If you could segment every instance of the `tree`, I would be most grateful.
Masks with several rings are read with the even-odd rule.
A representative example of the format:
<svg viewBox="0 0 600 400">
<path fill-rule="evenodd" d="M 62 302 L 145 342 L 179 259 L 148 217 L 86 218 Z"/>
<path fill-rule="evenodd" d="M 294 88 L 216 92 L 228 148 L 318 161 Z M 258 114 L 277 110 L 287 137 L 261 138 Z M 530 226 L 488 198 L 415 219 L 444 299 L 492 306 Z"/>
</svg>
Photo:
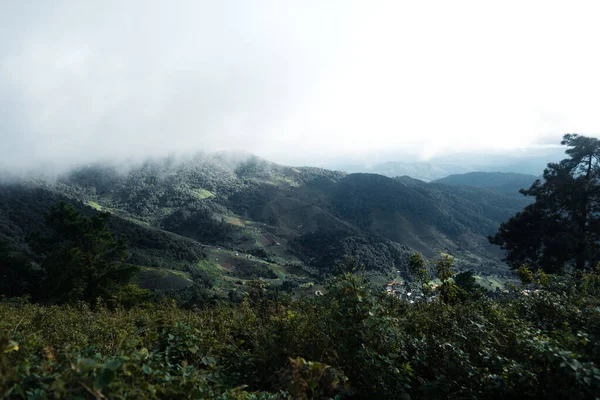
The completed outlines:
<svg viewBox="0 0 600 400">
<path fill-rule="evenodd" d="M 0 295 L 4 295 L 9 297 L 26 295 L 28 293 L 35 292 L 40 278 L 39 271 L 35 269 L 29 259 L 15 248 L 6 240 L 0 238 Z"/>
<path fill-rule="evenodd" d="M 439 295 L 439 299 L 446 304 L 454 304 L 463 291 L 464 298 L 468 297 L 466 292 L 461 290 L 461 288 L 451 279 L 454 275 L 453 269 L 454 259 L 451 255 L 439 252 L 440 258 L 434 261 L 433 269 L 435 270 L 435 275 L 442 283 L 435 288 L 435 292 Z M 415 279 L 422 290 L 424 296 L 428 296 L 433 293 L 433 289 L 430 285 L 430 280 L 429 269 L 420 253 L 415 253 L 410 256 L 408 264 L 408 269 Z M 464 284 L 468 278 L 459 273 Z"/>
<path fill-rule="evenodd" d="M 454 273 L 452 269 L 454 261 L 454 258 L 448 254 L 440 253 L 441 258 L 435 261 L 436 276 L 441 281 L 441 285 L 437 288 L 441 301 L 446 304 L 452 304 L 457 300 L 459 293 L 458 287 L 454 282 L 450 280 L 453 277 Z"/>
<path fill-rule="evenodd" d="M 46 222 L 50 229 L 50 234 L 46 235 L 38 233 L 31 236 L 28 241 L 31 247 L 41 260 L 40 266 L 46 272 L 40 297 L 61 303 L 82 300 L 94 306 L 98 298 L 108 298 L 111 293 L 129 282 L 132 275 L 137 271 L 137 267 L 125 264 L 126 244 L 123 238 L 117 240 L 107 229 L 109 213 L 101 213 L 91 217 L 83 216 L 72 206 L 61 202 L 51 207 L 46 217 Z"/>
<path fill-rule="evenodd" d="M 411 274 L 417 282 L 421 289 L 424 295 L 428 295 L 430 291 L 429 282 L 430 280 L 429 273 L 424 260 L 420 253 L 416 252 L 410 256 L 408 263 L 408 269 Z"/>
<path fill-rule="evenodd" d="M 364 265 L 360 263 L 356 257 L 346 254 L 341 259 L 337 259 L 332 269 L 333 275 L 343 275 L 349 273 L 356 273 L 364 271 Z"/>
<path fill-rule="evenodd" d="M 536 180 L 529 189 L 521 189 L 522 194 L 535 197 L 536 201 L 501 225 L 497 233 L 489 239 L 490 243 L 500 245 L 506 252 L 506 260 L 512 268 L 517 268 L 525 263 L 535 269 L 540 269 L 550 273 L 555 273 L 567 268 L 583 270 L 594 266 L 600 259 L 600 143 L 598 139 L 572 134 L 565 134 L 560 144 L 567 146 L 566 154 L 570 157 L 558 163 L 549 163 L 544 171 L 543 180 Z"/>
<path fill-rule="evenodd" d="M 453 277 L 454 282 L 457 287 L 461 290 L 459 297 L 466 299 L 479 299 L 485 295 L 485 291 L 483 287 L 477 283 L 476 279 L 472 271 L 464 271 L 459 273 Z"/>
</svg>

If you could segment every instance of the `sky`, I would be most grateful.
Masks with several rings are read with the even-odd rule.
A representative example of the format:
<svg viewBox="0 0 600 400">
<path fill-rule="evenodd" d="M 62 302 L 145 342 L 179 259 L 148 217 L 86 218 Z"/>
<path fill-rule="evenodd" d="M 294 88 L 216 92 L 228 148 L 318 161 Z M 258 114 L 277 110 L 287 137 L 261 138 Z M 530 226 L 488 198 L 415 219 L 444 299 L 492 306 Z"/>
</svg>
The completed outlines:
<svg viewBox="0 0 600 400">
<path fill-rule="evenodd" d="M 559 143 L 562 133 L 573 132 L 600 137 L 600 54 L 598 49 L 600 4 L 596 1 L 459 1 L 247 0 L 191 1 L 113 0 L 92 1 L 0 0 L 0 168 L 16 169 L 42 165 L 58 165 L 202 151 L 245 151 L 285 164 L 322 164 L 326 161 L 411 154 L 422 162 L 449 154 L 474 154 L 522 151 Z"/>
</svg>

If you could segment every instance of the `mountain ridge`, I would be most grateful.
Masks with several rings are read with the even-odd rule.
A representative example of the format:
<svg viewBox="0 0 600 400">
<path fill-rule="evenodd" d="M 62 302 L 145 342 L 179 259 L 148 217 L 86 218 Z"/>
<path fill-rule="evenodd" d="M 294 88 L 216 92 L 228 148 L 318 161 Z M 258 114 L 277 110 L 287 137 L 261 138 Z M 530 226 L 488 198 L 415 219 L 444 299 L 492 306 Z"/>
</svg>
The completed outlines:
<svg viewBox="0 0 600 400">
<path fill-rule="evenodd" d="M 433 181 L 432 183 L 450 185 L 463 185 L 475 187 L 485 188 L 496 191 L 514 195 L 519 194 L 519 189 L 528 189 L 535 180 L 541 178 L 534 175 L 509 172 L 492 172 L 476 171 L 467 173 L 450 175 L 446 177 Z"/>
<path fill-rule="evenodd" d="M 182 272 L 191 282 L 196 274 L 209 274 L 225 290 L 235 290 L 235 281 L 243 282 L 251 277 L 262 276 L 281 282 L 290 278 L 303 283 L 330 273 L 334 263 L 346 254 L 352 255 L 370 271 L 385 276 L 395 271 L 405 271 L 408 256 L 415 250 L 432 257 L 439 251 L 454 254 L 458 268 L 475 268 L 484 273 L 506 274 L 508 270 L 500 260 L 500 251 L 487 243 L 486 236 L 493 233 L 499 224 L 524 206 L 527 200 L 484 189 L 424 182 L 407 177 L 391 178 L 376 174 L 352 174 L 311 167 L 288 167 L 251 156 L 241 159 L 204 155 L 181 161 L 167 158 L 149 161 L 121 170 L 118 165 L 92 164 L 76 168 L 52 182 L 29 183 L 31 192 L 24 191 L 11 200 L 6 187 L 0 193 L 0 220 L 6 220 L 11 212 L 30 213 L 30 219 L 42 220 L 44 209 L 33 201 L 36 196 L 67 200 L 89 208 L 86 212 L 108 211 L 122 230 L 136 233 L 129 260 L 141 266 Z M 197 243 L 198 253 L 180 263 L 176 256 L 160 258 L 162 243 Z M 0 228 L 0 234 L 24 245 L 25 232 L 5 223 Z"/>
</svg>

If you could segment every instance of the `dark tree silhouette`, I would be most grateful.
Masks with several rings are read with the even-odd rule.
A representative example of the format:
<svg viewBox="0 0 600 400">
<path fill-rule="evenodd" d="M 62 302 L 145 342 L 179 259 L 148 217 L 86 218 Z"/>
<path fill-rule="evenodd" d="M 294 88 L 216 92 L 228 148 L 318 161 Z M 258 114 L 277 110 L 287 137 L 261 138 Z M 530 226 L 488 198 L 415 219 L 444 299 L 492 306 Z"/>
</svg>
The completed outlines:
<svg viewBox="0 0 600 400">
<path fill-rule="evenodd" d="M 549 163 L 544 172 L 543 180 L 536 180 L 529 189 L 520 191 L 527 196 L 535 196 L 535 202 L 500 226 L 499 230 L 494 236 L 489 238 L 490 243 L 499 245 L 507 251 L 506 260 L 514 268 L 528 263 L 531 267 L 553 273 L 572 267 L 582 270 L 594 265 L 600 260 L 600 245 L 598 241 L 600 232 L 600 143 L 598 139 L 572 134 L 565 134 L 561 144 L 567 146 L 566 154 L 570 157 L 558 163 Z"/>
<path fill-rule="evenodd" d="M 19 296 L 34 292 L 39 291 L 38 283 L 40 279 L 40 273 L 39 269 L 35 269 L 30 260 L 7 241 L 7 240 L 0 238 L 0 294 L 8 297 Z"/>
<path fill-rule="evenodd" d="M 46 274 L 42 286 L 43 297 L 62 303 L 82 300 L 94 306 L 98 298 L 108 298 L 112 290 L 127 283 L 133 274 L 137 271 L 137 267 L 125 264 L 126 244 L 123 238 L 117 240 L 107 229 L 109 214 L 103 213 L 90 217 L 82 215 L 72 206 L 62 202 L 52 206 L 45 219 L 52 232 L 48 235 L 34 234 L 29 239 L 30 246 L 40 257 L 41 261 L 40 265 Z"/>
</svg>

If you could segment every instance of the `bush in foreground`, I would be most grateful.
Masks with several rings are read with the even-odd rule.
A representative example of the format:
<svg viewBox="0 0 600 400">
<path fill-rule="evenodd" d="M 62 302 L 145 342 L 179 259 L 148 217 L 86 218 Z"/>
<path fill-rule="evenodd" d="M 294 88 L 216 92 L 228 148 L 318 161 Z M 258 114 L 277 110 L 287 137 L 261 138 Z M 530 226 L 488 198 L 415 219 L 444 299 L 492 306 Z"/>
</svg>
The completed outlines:
<svg viewBox="0 0 600 400">
<path fill-rule="evenodd" d="M 332 279 L 323 296 L 297 300 L 269 291 L 258 282 L 240 305 L 224 305 L 209 309 L 182 310 L 167 302 L 142 308 L 108 310 L 100 302 L 93 311 L 86 305 L 45 306 L 12 300 L 0 302 L 0 396 L 11 398 L 195 398 L 245 399 L 398 398 L 587 398 L 600 396 L 600 310 L 600 274 L 597 270 L 578 279 L 552 278 L 537 289 L 521 293 L 524 288 L 497 300 L 468 298 L 449 306 L 440 300 L 410 304 L 373 290 L 362 276 L 348 273 Z"/>
</svg>

